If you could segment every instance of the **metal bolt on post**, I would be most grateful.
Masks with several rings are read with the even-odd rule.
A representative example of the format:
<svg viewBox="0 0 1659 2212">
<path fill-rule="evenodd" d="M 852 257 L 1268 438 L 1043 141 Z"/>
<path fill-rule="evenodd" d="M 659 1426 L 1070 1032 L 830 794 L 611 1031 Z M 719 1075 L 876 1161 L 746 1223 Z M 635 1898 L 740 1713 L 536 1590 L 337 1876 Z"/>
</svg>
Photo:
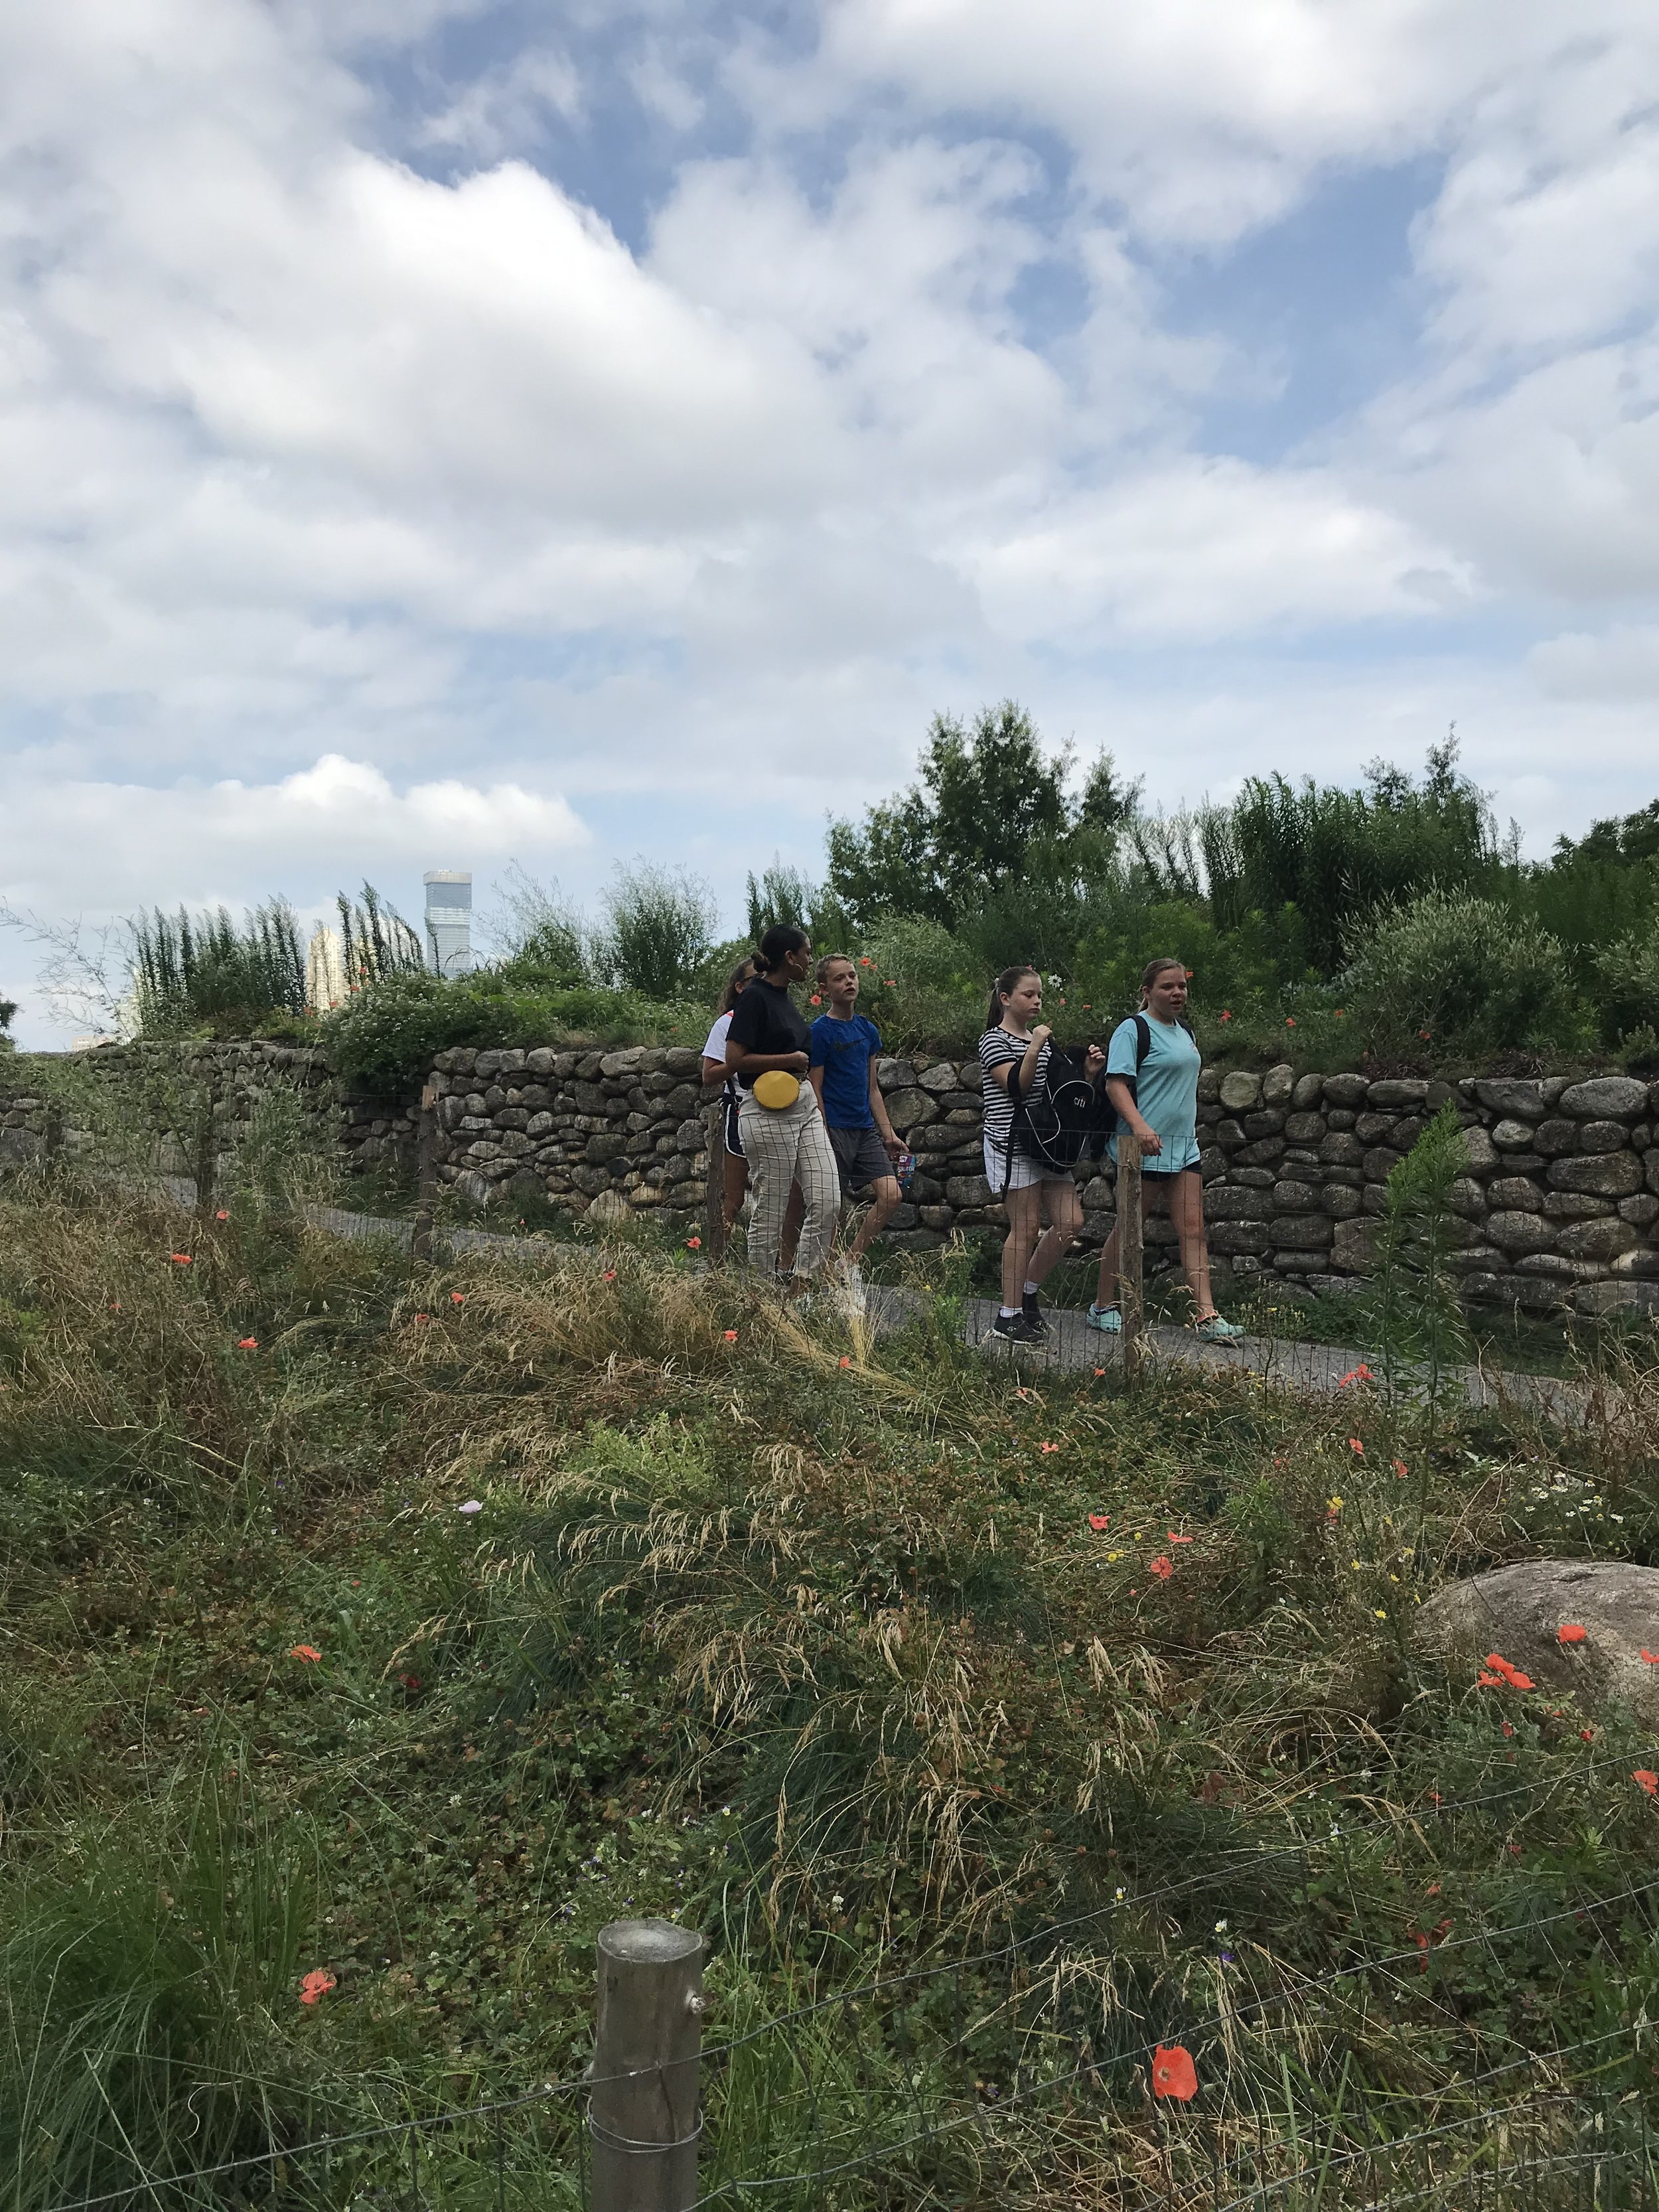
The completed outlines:
<svg viewBox="0 0 1659 2212">
<path fill-rule="evenodd" d="M 698 2097 L 704 1939 L 694 1931 L 659 1918 L 610 1923 L 599 1935 L 596 2035 L 588 2122 L 592 2148 L 591 2212 L 692 2212 L 697 2199 L 697 2145 L 702 2123 Z"/>
</svg>

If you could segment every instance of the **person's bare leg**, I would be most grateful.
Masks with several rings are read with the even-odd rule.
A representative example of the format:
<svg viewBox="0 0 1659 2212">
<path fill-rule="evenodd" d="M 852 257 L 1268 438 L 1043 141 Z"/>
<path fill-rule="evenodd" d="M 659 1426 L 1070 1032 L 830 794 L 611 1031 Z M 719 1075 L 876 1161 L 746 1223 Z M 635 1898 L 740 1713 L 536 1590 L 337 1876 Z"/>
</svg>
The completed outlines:
<svg viewBox="0 0 1659 2212">
<path fill-rule="evenodd" d="M 724 1167 L 723 1216 L 726 1232 L 728 1237 L 740 1213 L 747 1188 L 748 1164 L 742 1155 L 726 1153 Z"/>
<path fill-rule="evenodd" d="M 1115 1219 L 1114 1225 L 1103 1247 L 1100 1259 L 1095 1302 L 1097 1310 L 1103 1310 L 1118 1303 L 1118 1231 Z"/>
<path fill-rule="evenodd" d="M 848 1255 L 849 1264 L 856 1266 L 868 1246 L 885 1226 L 902 1200 L 902 1188 L 896 1178 L 887 1177 L 878 1180 L 873 1186 L 873 1200 L 859 1228 Z"/>
<path fill-rule="evenodd" d="M 1025 1280 L 1040 1285 L 1074 1240 L 1082 1227 L 1082 1211 L 1074 1184 L 1068 1181 L 1063 1183 L 1054 1182 L 1040 1187 L 1049 1194 L 1051 1222 L 1032 1254 L 1020 1287 L 1023 1297 Z"/>
<path fill-rule="evenodd" d="M 1209 1318 L 1216 1310 L 1212 1292 L 1207 1241 L 1203 1217 L 1201 1178 L 1194 1173 L 1185 1171 L 1170 1179 L 1176 1187 L 1170 1194 L 1170 1211 L 1176 1231 L 1182 1267 L 1194 1305 L 1194 1318 L 1200 1322 Z"/>
<path fill-rule="evenodd" d="M 804 1199 L 799 1182 L 792 1185 L 786 1207 L 780 1247 L 780 1271 L 787 1275 L 793 1271 L 805 1209 Z"/>
<path fill-rule="evenodd" d="M 1040 1224 L 1041 1185 L 1035 1183 L 1020 1189 L 1010 1189 L 1006 1196 L 1010 1227 L 1003 1249 L 1001 1265 L 1002 1305 L 1005 1310 L 1018 1311 L 1023 1308 L 1024 1285 L 1038 1237 Z"/>
</svg>

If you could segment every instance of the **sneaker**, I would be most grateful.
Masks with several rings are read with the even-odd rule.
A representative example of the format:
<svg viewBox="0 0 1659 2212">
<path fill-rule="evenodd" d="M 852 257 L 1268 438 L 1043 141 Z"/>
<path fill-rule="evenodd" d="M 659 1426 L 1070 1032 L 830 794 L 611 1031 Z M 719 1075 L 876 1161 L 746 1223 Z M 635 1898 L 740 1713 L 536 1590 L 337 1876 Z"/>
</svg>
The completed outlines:
<svg viewBox="0 0 1659 2212">
<path fill-rule="evenodd" d="M 1040 1304 L 1039 1293 L 1029 1292 L 1024 1295 L 1022 1315 L 1029 1336 L 1033 1341 L 1045 1339 L 1048 1334 L 1048 1323 Z"/>
<path fill-rule="evenodd" d="M 1115 1304 L 1103 1308 L 1091 1303 L 1085 1314 L 1085 1327 L 1109 1335 L 1121 1333 L 1122 1322 L 1121 1309 Z"/>
<path fill-rule="evenodd" d="M 1027 1316 L 1023 1312 L 1005 1315 L 1000 1310 L 990 1322 L 988 1335 L 1014 1344 L 1028 1344 L 1038 1340 L 1031 1329 Z"/>
<path fill-rule="evenodd" d="M 1216 1313 L 1194 1324 L 1195 1333 L 1201 1340 L 1211 1342 L 1232 1342 L 1243 1339 L 1246 1334 L 1244 1328 Z"/>
</svg>

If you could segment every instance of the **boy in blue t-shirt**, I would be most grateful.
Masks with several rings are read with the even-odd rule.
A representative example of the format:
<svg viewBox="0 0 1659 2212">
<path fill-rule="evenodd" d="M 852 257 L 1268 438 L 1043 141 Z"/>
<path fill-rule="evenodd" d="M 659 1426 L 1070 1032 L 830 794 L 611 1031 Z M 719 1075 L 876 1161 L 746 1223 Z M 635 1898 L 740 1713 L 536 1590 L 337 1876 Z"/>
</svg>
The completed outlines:
<svg viewBox="0 0 1659 2212">
<path fill-rule="evenodd" d="M 815 971 L 820 992 L 829 997 L 830 1010 L 813 1021 L 810 1031 L 810 1080 L 819 1102 L 840 1168 L 843 1198 L 870 1188 L 873 1199 L 848 1255 L 848 1267 L 855 1269 L 865 1249 L 888 1222 L 903 1195 L 894 1167 L 905 1148 L 891 1127 L 877 1080 L 876 1059 L 881 1049 L 880 1034 L 873 1022 L 856 1012 L 860 985 L 856 964 L 844 954 L 821 958 Z"/>
</svg>

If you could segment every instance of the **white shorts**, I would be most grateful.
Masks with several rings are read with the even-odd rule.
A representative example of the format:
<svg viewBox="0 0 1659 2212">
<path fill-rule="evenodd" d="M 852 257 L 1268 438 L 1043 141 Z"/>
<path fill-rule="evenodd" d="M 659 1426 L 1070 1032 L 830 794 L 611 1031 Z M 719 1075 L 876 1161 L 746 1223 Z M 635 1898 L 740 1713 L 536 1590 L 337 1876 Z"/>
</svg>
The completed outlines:
<svg viewBox="0 0 1659 2212">
<path fill-rule="evenodd" d="M 1012 1172 L 1007 1175 L 1007 1189 L 1017 1191 L 1043 1182 L 1072 1182 L 1071 1170 L 1052 1169 L 1016 1149 L 1012 1157 Z M 985 1171 L 994 1200 L 1003 1194 L 1005 1175 L 1010 1165 L 1000 1148 L 986 1139 L 983 1146 Z"/>
</svg>

